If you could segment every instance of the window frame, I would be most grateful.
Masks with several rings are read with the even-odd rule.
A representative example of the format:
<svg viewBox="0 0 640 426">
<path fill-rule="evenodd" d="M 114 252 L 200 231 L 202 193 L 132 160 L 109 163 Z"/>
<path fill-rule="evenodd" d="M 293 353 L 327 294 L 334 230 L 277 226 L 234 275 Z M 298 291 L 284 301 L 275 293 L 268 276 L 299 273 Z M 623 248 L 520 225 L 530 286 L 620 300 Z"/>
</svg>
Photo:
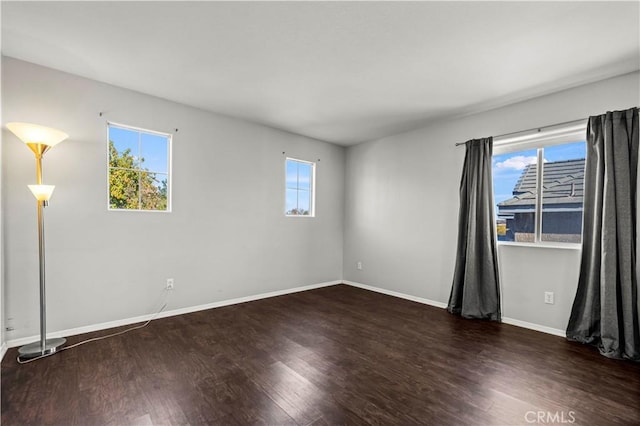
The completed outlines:
<svg viewBox="0 0 640 426">
<path fill-rule="evenodd" d="M 314 162 L 292 157 L 285 157 L 284 166 L 284 213 L 286 218 L 316 218 L 316 162 Z M 310 204 L 309 209 L 309 214 L 305 215 L 297 214 L 293 215 L 287 213 L 287 189 L 294 189 L 287 187 L 287 165 L 289 161 L 293 161 L 311 165 L 311 170 L 310 195 L 309 200 Z M 299 186 L 295 189 L 300 192 Z"/>
<path fill-rule="evenodd" d="M 496 239 L 497 245 L 546 248 L 581 249 L 582 243 L 547 241 L 542 240 L 543 196 L 542 188 L 544 180 L 543 170 L 544 164 L 544 148 L 583 141 L 586 143 L 586 131 L 587 121 L 583 120 L 576 124 L 552 126 L 543 129 L 538 129 L 511 137 L 495 137 L 492 157 L 508 153 L 536 149 L 537 156 L 536 169 L 536 196 L 534 218 L 534 242 L 501 241 Z M 495 198 L 495 187 L 492 173 L 492 203 L 494 210 L 494 216 L 497 220 L 497 204 Z M 584 230 L 584 218 L 580 234 L 582 242 Z M 588 154 L 585 149 L 585 161 Z M 584 217 L 584 200 L 583 202 L 583 219 Z M 494 219 L 494 227 L 497 226 Z"/>
<path fill-rule="evenodd" d="M 107 211 L 112 212 L 134 212 L 157 213 L 172 213 L 172 194 L 173 190 L 172 179 L 173 175 L 172 170 L 172 162 L 173 134 L 119 123 L 111 121 L 106 121 L 106 174 L 107 188 L 106 193 L 107 207 Z M 166 137 L 167 141 L 167 208 L 164 210 L 140 209 L 134 209 L 112 208 L 110 196 L 110 172 L 111 170 L 110 161 L 109 140 L 111 127 L 159 136 Z M 147 170 L 139 169 L 132 169 L 140 172 L 144 172 Z M 159 172 L 147 171 L 151 173 L 161 173 Z"/>
</svg>

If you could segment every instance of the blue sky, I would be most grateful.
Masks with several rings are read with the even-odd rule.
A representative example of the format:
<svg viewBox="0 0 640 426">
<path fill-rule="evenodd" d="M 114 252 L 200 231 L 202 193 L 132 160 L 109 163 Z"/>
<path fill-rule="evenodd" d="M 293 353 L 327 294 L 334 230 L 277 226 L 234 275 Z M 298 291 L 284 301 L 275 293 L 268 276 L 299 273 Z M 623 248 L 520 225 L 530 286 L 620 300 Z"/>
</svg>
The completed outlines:
<svg viewBox="0 0 640 426">
<path fill-rule="evenodd" d="M 494 195 L 496 204 L 512 197 L 513 188 L 525 167 L 529 164 L 535 164 L 537 159 L 537 149 L 519 151 L 493 156 L 492 165 L 493 169 Z M 544 148 L 544 162 L 550 162 L 574 159 L 585 158 L 586 150 L 584 141 L 577 142 L 552 146 Z"/>
</svg>

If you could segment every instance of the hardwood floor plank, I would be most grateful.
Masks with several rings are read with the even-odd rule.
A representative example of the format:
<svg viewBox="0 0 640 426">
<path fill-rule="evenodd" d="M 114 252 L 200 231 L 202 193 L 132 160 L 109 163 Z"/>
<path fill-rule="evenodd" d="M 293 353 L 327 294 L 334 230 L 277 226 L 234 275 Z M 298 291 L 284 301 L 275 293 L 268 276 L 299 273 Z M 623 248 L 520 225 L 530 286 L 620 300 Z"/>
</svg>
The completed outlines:
<svg viewBox="0 0 640 426">
<path fill-rule="evenodd" d="M 296 425 L 295 421 L 279 406 L 252 380 L 246 375 L 240 373 L 220 382 L 206 384 L 201 388 L 204 395 L 208 395 L 213 403 L 216 411 L 227 413 L 240 424 L 264 424 L 287 425 Z"/>
<path fill-rule="evenodd" d="M 329 397 L 309 381 L 281 362 L 277 362 L 270 365 L 257 375 L 252 378 L 275 403 L 279 406 L 298 424 L 309 424 L 322 417 L 322 413 L 320 409 L 321 401 Z"/>
</svg>

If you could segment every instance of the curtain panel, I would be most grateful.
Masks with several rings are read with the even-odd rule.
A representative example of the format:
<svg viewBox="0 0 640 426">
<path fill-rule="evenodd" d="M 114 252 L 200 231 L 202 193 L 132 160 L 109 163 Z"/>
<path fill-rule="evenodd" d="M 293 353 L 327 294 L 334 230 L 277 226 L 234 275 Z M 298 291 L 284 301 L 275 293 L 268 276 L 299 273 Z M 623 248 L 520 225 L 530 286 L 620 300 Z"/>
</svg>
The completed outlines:
<svg viewBox="0 0 640 426">
<path fill-rule="evenodd" d="M 496 235 L 493 200 L 492 169 L 492 156 L 493 140 L 491 137 L 466 141 L 466 151 L 460 187 L 460 203 L 456 261 L 451 292 L 447 309 L 451 313 L 467 318 L 487 319 L 497 321 L 501 321 L 499 282 Z"/>
<path fill-rule="evenodd" d="M 602 115 L 590 117 L 587 129 L 587 157 L 586 162 L 582 254 L 578 286 L 567 329 L 567 339 L 596 346 L 603 355 L 612 358 L 640 360 L 640 319 L 639 314 L 640 296 L 638 292 L 636 255 L 637 243 L 637 177 L 639 137 L 638 132 L 638 107 L 623 111 L 608 112 Z"/>
</svg>

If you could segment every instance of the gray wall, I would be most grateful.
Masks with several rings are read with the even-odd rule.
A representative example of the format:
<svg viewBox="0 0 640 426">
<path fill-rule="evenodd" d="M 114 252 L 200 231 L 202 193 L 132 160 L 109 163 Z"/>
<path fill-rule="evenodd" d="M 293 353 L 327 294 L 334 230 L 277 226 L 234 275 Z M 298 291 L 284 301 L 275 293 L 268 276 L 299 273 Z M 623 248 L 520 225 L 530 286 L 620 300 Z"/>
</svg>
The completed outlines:
<svg viewBox="0 0 640 426">
<path fill-rule="evenodd" d="M 150 314 L 163 299 L 165 278 L 174 277 L 176 289 L 170 296 L 169 310 L 341 279 L 342 271 L 344 195 L 344 148 L 208 112 L 8 58 L 3 58 L 3 122 L 26 121 L 63 129 L 71 137 L 47 153 L 44 159 L 44 182 L 57 185 L 46 215 L 49 332 Z M 6 315 L 15 331 L 8 333 L 7 340 L 38 334 L 38 282 L 35 202 L 26 185 L 35 182 L 34 155 L 15 136 L 4 131 L 2 182 L 6 287 Z M 178 127 L 173 140 L 173 213 L 107 212 L 106 195 L 106 120 L 167 132 Z M 315 218 L 286 218 L 284 214 L 284 152 L 289 156 L 317 162 L 317 206 Z"/>
<path fill-rule="evenodd" d="M 634 73 L 560 92 L 476 115 L 440 121 L 419 130 L 355 146 L 348 149 L 345 175 L 346 199 L 344 259 L 344 279 L 438 302 L 448 302 L 454 264 L 458 209 L 458 191 L 464 152 L 464 147 L 455 147 L 455 143 L 479 137 L 503 134 L 583 118 L 610 110 L 629 108 L 640 104 L 640 73 Z M 580 255 L 580 250 L 514 246 L 501 246 L 499 250 L 503 295 L 503 313 L 505 317 L 559 330 L 565 329 L 576 288 Z M 544 305 L 543 291 L 555 291 L 555 305 Z M 357 261 L 362 261 L 363 270 L 356 270 Z"/>
<path fill-rule="evenodd" d="M 3 266 L 4 262 L 4 247 L 3 228 L 2 183 L 2 166 L 3 158 L 2 154 L 3 138 L 2 132 L 0 132 L 0 361 L 4 354 L 2 351 L 6 342 L 5 334 L 4 307 L 4 300 L 5 302 L 4 291 L 5 287 L 4 282 L 4 270 Z M 2 67 L 0 62 L 0 96 L 2 93 Z M 2 106 L 0 101 L 0 123 L 2 123 Z M 0 21 L 1 23 L 2 11 L 2 3 L 0 3 Z M 0 47 L 2 44 L 1 30 L 0 32 Z"/>
</svg>

